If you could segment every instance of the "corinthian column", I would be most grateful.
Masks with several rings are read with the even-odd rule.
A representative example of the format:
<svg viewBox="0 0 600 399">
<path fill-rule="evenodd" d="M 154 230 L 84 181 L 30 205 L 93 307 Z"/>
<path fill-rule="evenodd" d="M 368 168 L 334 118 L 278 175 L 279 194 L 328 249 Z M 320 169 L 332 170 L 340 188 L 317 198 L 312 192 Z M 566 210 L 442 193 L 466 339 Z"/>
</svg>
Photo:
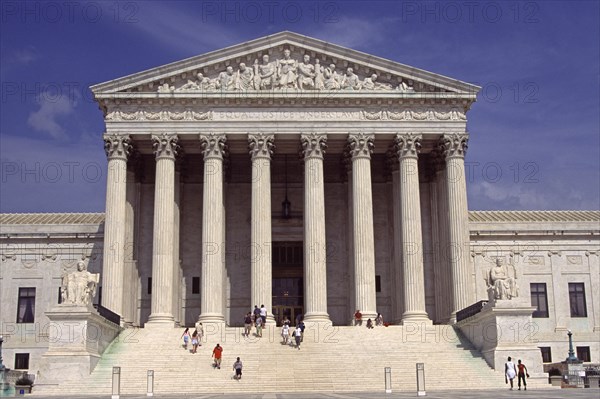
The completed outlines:
<svg viewBox="0 0 600 399">
<path fill-rule="evenodd" d="M 376 306 L 375 275 L 375 261 L 371 177 L 370 158 L 373 148 L 373 135 L 360 133 L 350 135 L 348 140 L 350 154 L 352 158 L 352 181 L 353 215 L 354 259 L 355 289 L 355 306 L 362 314 L 364 319 L 370 318 L 374 319 L 377 315 Z"/>
<path fill-rule="evenodd" d="M 251 231 L 251 304 L 260 305 L 264 304 L 268 312 L 272 311 L 272 272 L 271 211 L 271 183 L 270 174 L 271 158 L 273 151 L 273 135 L 255 134 L 249 134 L 248 138 L 252 167 Z M 268 313 L 268 320 L 274 320 L 273 315 Z"/>
<path fill-rule="evenodd" d="M 131 151 L 131 144 L 130 137 L 113 134 L 104 136 L 105 150 L 108 160 L 105 223 L 104 237 L 102 285 L 103 289 L 102 305 L 123 317 L 123 301 L 124 261 L 125 241 L 126 237 L 125 226 L 126 217 L 127 167 L 127 159 Z"/>
<path fill-rule="evenodd" d="M 451 321 L 455 321 L 457 311 L 465 308 L 473 303 L 474 296 L 469 268 L 469 235 L 465 169 L 464 164 L 464 158 L 467 148 L 468 134 L 445 134 L 440 140 L 439 147 L 446 161 L 446 176 L 448 203 L 448 234 L 450 249 L 449 253 L 452 274 L 453 296 L 453 303 Z"/>
<path fill-rule="evenodd" d="M 305 212 L 304 219 L 304 264 L 305 286 L 305 321 L 331 323 L 327 311 L 327 288 L 325 216 L 324 193 L 323 159 L 327 137 L 323 134 L 310 133 L 301 135 L 302 153 L 304 160 L 305 184 L 304 193 Z"/>
<path fill-rule="evenodd" d="M 421 220 L 418 169 L 418 156 L 421 146 L 421 135 L 405 134 L 407 135 L 398 134 L 395 139 L 396 148 L 399 161 L 400 193 L 402 252 L 404 300 L 405 310 L 402 317 L 403 322 L 422 321 L 429 321 L 425 308 L 425 296 L 423 258 L 423 246 Z"/>
<path fill-rule="evenodd" d="M 206 134 L 200 134 L 200 140 L 204 157 L 203 211 L 202 228 L 202 249 L 201 312 L 197 321 L 204 323 L 224 323 L 223 308 L 223 288 L 225 241 L 223 187 L 223 161 L 226 149 L 226 135 Z"/>
<path fill-rule="evenodd" d="M 174 324 L 173 307 L 174 244 L 174 234 L 175 214 L 174 210 L 175 186 L 175 159 L 179 150 L 177 135 L 165 134 L 152 136 L 153 149 L 156 161 L 154 210 L 152 269 L 152 282 L 151 313 L 148 319 L 149 323 L 169 323 Z"/>
</svg>

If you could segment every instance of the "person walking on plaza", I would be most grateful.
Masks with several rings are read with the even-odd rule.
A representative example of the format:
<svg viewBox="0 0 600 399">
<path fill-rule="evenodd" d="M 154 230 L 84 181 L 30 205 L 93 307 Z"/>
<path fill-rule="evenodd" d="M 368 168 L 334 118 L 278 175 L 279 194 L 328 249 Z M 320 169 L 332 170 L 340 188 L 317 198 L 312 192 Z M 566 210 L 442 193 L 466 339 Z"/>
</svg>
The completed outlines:
<svg viewBox="0 0 600 399">
<path fill-rule="evenodd" d="M 516 376 L 516 371 L 514 363 L 512 361 L 511 357 L 508 357 L 508 361 L 505 364 L 505 383 L 509 384 L 508 383 L 509 379 L 510 381 L 510 390 L 513 390 L 513 381 Z"/>
<path fill-rule="evenodd" d="M 251 312 L 249 312 L 245 315 L 244 322 L 244 335 L 247 337 L 249 337 L 250 331 L 251 333 L 252 323 L 252 316 Z"/>
<path fill-rule="evenodd" d="M 297 326 L 294 332 L 294 336 L 296 344 L 297 349 L 299 350 L 302 336 L 302 331 L 300 326 Z"/>
<path fill-rule="evenodd" d="M 188 349 L 188 345 L 190 338 L 189 328 L 186 328 L 183 333 L 182 336 L 184 342 L 183 346 L 186 350 Z"/>
<path fill-rule="evenodd" d="M 192 353 L 196 354 L 195 353 L 197 352 L 197 348 L 199 343 L 198 336 L 198 331 L 196 330 L 195 329 L 191 336 L 192 340 Z"/>
<path fill-rule="evenodd" d="M 256 319 L 255 323 L 256 325 L 256 334 L 258 337 L 262 337 L 263 320 L 261 316 L 259 315 Z"/>
<path fill-rule="evenodd" d="M 527 369 L 520 359 L 519 358 L 517 366 L 518 370 L 518 390 L 521 390 L 521 381 L 523 382 L 524 390 L 528 390 L 527 389 L 526 377 L 529 378 L 528 370 Z"/>
<path fill-rule="evenodd" d="M 235 363 L 233 365 L 233 370 L 235 370 L 235 374 L 236 373 L 234 377 L 235 379 L 240 380 L 242 377 L 242 368 L 243 366 L 239 356 L 237 359 Z"/>
<path fill-rule="evenodd" d="M 214 359 L 213 367 L 220 369 L 223 348 L 217 343 L 215 348 L 213 349 L 212 356 Z"/>
</svg>

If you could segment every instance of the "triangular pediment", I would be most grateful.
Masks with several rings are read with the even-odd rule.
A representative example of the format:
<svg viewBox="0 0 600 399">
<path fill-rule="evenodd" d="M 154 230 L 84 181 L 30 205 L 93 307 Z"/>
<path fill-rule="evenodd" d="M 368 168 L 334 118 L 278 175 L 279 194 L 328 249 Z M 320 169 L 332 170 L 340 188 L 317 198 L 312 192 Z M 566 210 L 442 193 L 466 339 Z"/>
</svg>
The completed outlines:
<svg viewBox="0 0 600 399">
<path fill-rule="evenodd" d="M 167 96 L 219 93 L 237 95 L 243 93 L 260 95 L 264 92 L 276 92 L 299 91 L 310 93 L 352 92 L 397 94 L 401 95 L 422 94 L 455 94 L 475 97 L 480 87 L 474 85 L 316 39 L 286 31 L 169 64 L 92 86 L 91 89 L 98 98 L 121 93 L 154 93 Z"/>
</svg>

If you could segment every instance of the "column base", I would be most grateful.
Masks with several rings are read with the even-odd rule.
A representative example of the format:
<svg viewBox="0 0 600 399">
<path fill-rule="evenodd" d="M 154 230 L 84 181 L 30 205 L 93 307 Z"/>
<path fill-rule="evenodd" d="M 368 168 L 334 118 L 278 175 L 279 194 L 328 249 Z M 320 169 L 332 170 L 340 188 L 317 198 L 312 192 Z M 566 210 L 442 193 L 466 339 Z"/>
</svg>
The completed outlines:
<svg viewBox="0 0 600 399">
<path fill-rule="evenodd" d="M 402 324 L 409 323 L 426 323 L 424 324 L 432 325 L 433 323 L 426 312 L 414 311 L 408 311 L 403 313 L 402 318 Z"/>
<path fill-rule="evenodd" d="M 200 323 L 206 324 L 210 323 L 221 324 L 225 324 L 225 320 L 223 315 L 218 313 L 204 313 L 199 316 L 197 322 Z"/>
<path fill-rule="evenodd" d="M 165 313 L 154 313 L 149 316 L 148 320 L 145 324 L 145 326 L 164 326 L 175 327 L 174 317 L 172 315 Z"/>
<path fill-rule="evenodd" d="M 331 325 L 332 323 L 330 319 L 328 314 L 324 312 L 311 312 L 304 315 L 304 322 L 318 323 L 322 323 Z"/>
</svg>

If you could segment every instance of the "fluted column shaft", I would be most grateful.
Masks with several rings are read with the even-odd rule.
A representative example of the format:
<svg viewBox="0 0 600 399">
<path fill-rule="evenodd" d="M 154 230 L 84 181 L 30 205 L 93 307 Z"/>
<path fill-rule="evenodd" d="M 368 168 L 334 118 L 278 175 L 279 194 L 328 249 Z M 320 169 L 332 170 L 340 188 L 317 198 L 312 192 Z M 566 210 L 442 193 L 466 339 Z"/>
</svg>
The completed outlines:
<svg viewBox="0 0 600 399">
<path fill-rule="evenodd" d="M 400 189 L 401 226 L 404 302 L 403 322 L 429 320 L 425 307 L 425 294 L 423 256 L 423 247 L 420 202 L 418 167 L 418 155 L 421 145 L 421 136 L 410 134 L 402 135 L 398 134 L 395 139 L 399 161 Z"/>
<path fill-rule="evenodd" d="M 223 160 L 226 149 L 226 135 L 206 134 L 208 135 L 199 135 L 204 155 L 203 213 L 202 226 L 202 262 L 201 285 L 201 313 L 197 321 L 204 323 L 224 323 L 223 308 L 224 257 L 225 243 L 223 192 Z"/>
<path fill-rule="evenodd" d="M 177 135 L 164 134 L 152 136 L 153 146 L 156 159 L 153 239 L 152 268 L 152 284 L 151 313 L 148 319 L 150 323 L 174 323 L 173 309 L 174 267 L 174 236 L 175 214 L 174 210 L 175 192 L 175 158 L 178 152 L 178 139 Z"/>
<path fill-rule="evenodd" d="M 373 226 L 372 187 L 371 180 L 370 155 L 373 148 L 373 135 L 363 134 L 351 134 L 348 139 L 352 159 L 353 221 L 354 253 L 355 293 L 355 307 L 361 311 L 364 319 L 377 317 L 376 303 L 374 235 Z"/>
<path fill-rule="evenodd" d="M 304 185 L 304 204 L 305 208 L 304 223 L 304 264 L 305 288 L 304 296 L 305 300 L 305 321 L 330 323 L 327 307 L 327 274 L 326 251 L 325 216 L 324 191 L 323 159 L 327 138 L 325 134 L 302 134 L 301 139 L 303 151 L 305 180 Z"/>
<path fill-rule="evenodd" d="M 104 135 L 105 149 L 108 161 L 105 220 L 104 235 L 103 262 L 102 284 L 103 290 L 102 305 L 123 317 L 123 283 L 125 276 L 125 261 L 126 219 L 127 167 L 127 159 L 131 149 L 130 136 L 113 135 Z"/>
<path fill-rule="evenodd" d="M 455 321 L 457 311 L 465 308 L 473 303 L 474 299 L 471 281 L 471 274 L 469 268 L 469 235 L 466 181 L 464 162 L 468 138 L 467 134 L 451 134 L 443 136 L 440 142 L 440 147 L 445 157 L 446 163 L 446 175 L 448 202 L 448 236 L 450 248 L 449 253 L 452 273 L 453 299 L 453 305 L 451 317 L 451 321 Z"/>
<path fill-rule="evenodd" d="M 248 139 L 252 166 L 251 199 L 251 305 L 260 306 L 264 304 L 267 310 L 268 320 L 274 320 L 272 312 L 272 232 L 271 209 L 271 158 L 273 150 L 273 135 L 251 134 Z"/>
</svg>

